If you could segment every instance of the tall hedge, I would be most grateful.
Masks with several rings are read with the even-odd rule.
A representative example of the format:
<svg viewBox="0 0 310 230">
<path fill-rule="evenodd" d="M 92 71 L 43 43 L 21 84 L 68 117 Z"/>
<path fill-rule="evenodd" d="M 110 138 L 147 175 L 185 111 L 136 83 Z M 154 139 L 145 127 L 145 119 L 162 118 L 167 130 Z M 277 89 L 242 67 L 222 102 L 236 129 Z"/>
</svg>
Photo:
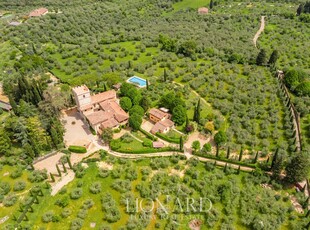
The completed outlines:
<svg viewBox="0 0 310 230">
<path fill-rule="evenodd" d="M 69 146 L 68 150 L 71 152 L 78 153 L 86 153 L 87 151 L 85 147 L 83 146 L 75 146 L 71 145 L 73 146 Z"/>
</svg>

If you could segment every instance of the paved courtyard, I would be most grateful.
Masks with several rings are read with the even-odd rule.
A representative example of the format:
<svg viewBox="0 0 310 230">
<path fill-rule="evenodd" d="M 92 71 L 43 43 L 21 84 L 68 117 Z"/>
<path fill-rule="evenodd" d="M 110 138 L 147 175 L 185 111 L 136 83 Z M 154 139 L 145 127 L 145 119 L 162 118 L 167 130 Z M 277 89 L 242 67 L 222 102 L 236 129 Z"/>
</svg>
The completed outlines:
<svg viewBox="0 0 310 230">
<path fill-rule="evenodd" d="M 97 137 L 91 133 L 88 126 L 82 119 L 80 115 L 77 111 L 76 109 L 68 111 L 67 111 L 63 113 L 62 121 L 64 122 L 65 132 L 64 139 L 66 146 L 75 145 L 84 146 L 88 146 L 89 144 L 97 139 Z"/>
</svg>

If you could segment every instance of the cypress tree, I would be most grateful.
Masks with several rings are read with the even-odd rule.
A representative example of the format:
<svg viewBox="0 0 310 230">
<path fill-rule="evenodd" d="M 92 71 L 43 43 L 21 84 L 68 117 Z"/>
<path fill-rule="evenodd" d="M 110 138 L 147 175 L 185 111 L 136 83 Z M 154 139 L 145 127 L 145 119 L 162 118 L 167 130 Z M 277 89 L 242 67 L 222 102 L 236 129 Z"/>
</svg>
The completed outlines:
<svg viewBox="0 0 310 230">
<path fill-rule="evenodd" d="M 54 127 L 51 127 L 50 130 L 50 134 L 52 141 L 54 145 L 54 147 L 58 147 L 57 146 L 59 143 L 58 136 L 57 132 Z"/>
<path fill-rule="evenodd" d="M 66 172 L 67 174 L 67 170 L 63 162 L 62 163 L 63 168 L 65 174 Z"/>
<path fill-rule="evenodd" d="M 24 208 L 22 204 L 20 202 L 19 205 L 19 211 L 22 212 L 24 211 Z M 31 191 L 31 190 L 30 189 L 30 191 Z"/>
<path fill-rule="evenodd" d="M 216 144 L 216 157 L 220 156 L 219 155 L 219 145 Z"/>
<path fill-rule="evenodd" d="M 181 152 L 183 149 L 183 144 L 184 146 L 183 142 L 183 138 L 181 135 L 179 142 L 179 147 Z"/>
<path fill-rule="evenodd" d="M 223 170 L 225 174 L 227 171 L 227 162 L 224 167 L 224 170 Z"/>
<path fill-rule="evenodd" d="M 297 16 L 299 16 L 302 12 L 303 14 L 304 9 L 304 5 L 302 4 L 300 4 L 297 10 Z"/>
<path fill-rule="evenodd" d="M 264 49 L 261 49 L 256 59 L 256 64 L 260 66 L 264 65 L 266 61 L 266 53 Z"/>
<path fill-rule="evenodd" d="M 278 51 L 276 50 L 275 49 L 272 53 L 268 62 L 269 65 L 275 65 L 279 57 Z"/>
<path fill-rule="evenodd" d="M 164 70 L 164 82 L 168 81 L 167 80 L 167 73 L 165 68 Z"/>
<path fill-rule="evenodd" d="M 242 159 L 243 153 L 243 148 L 242 146 L 240 152 L 239 157 L 239 161 L 243 160 Z"/>
<path fill-rule="evenodd" d="M 273 166 L 271 169 L 271 170 L 273 174 L 273 178 L 277 180 L 280 179 L 281 171 L 282 173 L 284 163 L 283 161 L 283 157 L 280 155 L 281 156 L 277 156 L 273 162 L 274 165 Z"/>
<path fill-rule="evenodd" d="M 149 82 L 150 81 L 146 80 L 146 89 L 149 90 Z"/>
<path fill-rule="evenodd" d="M 271 166 L 271 170 L 273 168 L 277 160 L 278 152 L 279 149 L 277 148 L 272 160 Z"/>
<path fill-rule="evenodd" d="M 58 172 L 60 178 L 62 176 L 61 172 L 59 168 L 58 164 L 56 164 L 56 168 Z"/>
<path fill-rule="evenodd" d="M 104 91 L 107 91 L 107 86 L 105 82 L 104 83 L 103 87 L 104 85 Z"/>
<path fill-rule="evenodd" d="M 72 169 L 73 168 L 71 162 L 70 158 L 67 156 L 66 158 L 70 169 Z"/>
<path fill-rule="evenodd" d="M 310 158 L 308 152 L 304 151 L 302 151 L 294 156 L 286 167 L 287 181 L 291 183 L 294 183 L 299 182 L 305 179 L 309 175 L 310 165 Z"/>
<path fill-rule="evenodd" d="M 194 122 L 195 120 L 198 124 L 200 120 L 201 105 L 200 104 L 200 97 L 197 103 L 197 106 L 195 107 L 194 116 Z"/>
<path fill-rule="evenodd" d="M 16 103 L 11 94 L 8 95 L 9 99 L 9 102 L 12 108 L 13 112 L 17 115 L 20 114 L 18 112 L 18 108 Z"/>
<path fill-rule="evenodd" d="M 51 173 L 50 172 L 50 176 L 52 180 L 52 182 L 55 182 L 55 179 L 53 174 Z"/>
<path fill-rule="evenodd" d="M 240 173 L 240 164 L 237 171 L 238 176 Z"/>
<path fill-rule="evenodd" d="M 304 201 L 303 205 L 303 209 L 307 209 L 307 208 L 309 204 L 309 195 L 305 201 Z"/>
<path fill-rule="evenodd" d="M 213 0 L 211 0 L 210 3 L 209 8 L 212 9 L 213 9 L 214 4 Z"/>
<path fill-rule="evenodd" d="M 230 155 L 230 148 L 229 146 L 227 150 L 227 154 L 226 158 L 229 159 Z"/>
</svg>

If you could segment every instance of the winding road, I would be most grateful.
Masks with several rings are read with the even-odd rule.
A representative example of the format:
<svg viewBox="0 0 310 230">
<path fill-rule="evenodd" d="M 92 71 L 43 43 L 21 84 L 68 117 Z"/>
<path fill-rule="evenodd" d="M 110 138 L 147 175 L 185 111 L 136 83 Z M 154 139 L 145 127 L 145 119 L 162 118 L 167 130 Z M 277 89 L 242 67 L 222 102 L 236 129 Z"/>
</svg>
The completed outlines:
<svg viewBox="0 0 310 230">
<path fill-rule="evenodd" d="M 265 25 L 265 16 L 262 16 L 261 19 L 261 23 L 260 28 L 255 35 L 253 39 L 253 42 L 256 48 L 257 48 L 257 42 L 258 38 L 263 31 L 264 31 Z"/>
</svg>

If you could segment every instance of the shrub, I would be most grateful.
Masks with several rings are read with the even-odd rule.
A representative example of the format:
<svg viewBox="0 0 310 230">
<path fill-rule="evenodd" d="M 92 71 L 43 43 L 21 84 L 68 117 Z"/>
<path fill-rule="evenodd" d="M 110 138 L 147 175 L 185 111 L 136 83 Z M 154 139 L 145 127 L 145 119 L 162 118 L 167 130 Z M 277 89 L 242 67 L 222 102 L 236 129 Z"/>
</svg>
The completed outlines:
<svg viewBox="0 0 310 230">
<path fill-rule="evenodd" d="M 69 146 L 68 150 L 71 152 L 78 153 L 86 153 L 87 151 L 85 147 L 83 146 Z"/>
<path fill-rule="evenodd" d="M 89 209 L 94 205 L 94 201 L 91 199 L 86 199 L 88 200 L 84 201 L 83 205 L 83 209 Z"/>
<path fill-rule="evenodd" d="M 0 195 L 4 195 L 8 194 L 11 189 L 10 184 L 7 182 L 0 182 Z"/>
<path fill-rule="evenodd" d="M 85 219 L 87 215 L 87 210 L 83 209 L 82 209 L 78 212 L 77 216 L 78 218 Z"/>
<path fill-rule="evenodd" d="M 78 199 L 82 196 L 83 192 L 81 188 L 77 188 L 73 190 L 72 191 L 70 195 L 70 198 L 73 199 Z"/>
<path fill-rule="evenodd" d="M 16 182 L 15 183 L 13 189 L 15 191 L 21 191 L 25 189 L 26 185 L 27 184 L 23 181 L 18 181 Z"/>
<path fill-rule="evenodd" d="M 99 169 L 99 174 L 98 172 L 99 177 L 104 178 L 108 177 L 110 173 L 109 170 L 103 169 Z"/>
<path fill-rule="evenodd" d="M 110 226 L 106 225 L 101 225 L 99 228 L 99 230 L 112 230 Z"/>
<path fill-rule="evenodd" d="M 29 175 L 28 180 L 32 183 L 37 182 L 41 182 L 47 179 L 48 177 L 47 172 L 44 168 L 44 170 L 35 170 Z"/>
<path fill-rule="evenodd" d="M 3 203 L 4 206 L 7 207 L 13 206 L 17 201 L 18 198 L 17 197 L 15 194 L 10 194 L 4 198 L 2 203 Z"/>
<path fill-rule="evenodd" d="M 52 211 L 47 211 L 49 212 L 44 213 L 42 217 L 42 221 L 45 223 L 53 222 L 52 221 L 54 216 L 54 212 Z"/>
<path fill-rule="evenodd" d="M 74 219 L 71 223 L 70 230 L 78 230 L 82 228 L 83 224 L 83 220 L 79 218 Z"/>
<path fill-rule="evenodd" d="M 72 209 L 67 208 L 63 209 L 63 211 L 61 213 L 61 217 L 66 218 L 71 215 L 72 211 L 70 210 Z"/>
<path fill-rule="evenodd" d="M 69 200 L 68 196 L 66 196 L 60 199 L 57 199 L 55 203 L 55 205 L 56 205 L 63 208 L 67 206 L 68 206 L 69 202 Z"/>
<path fill-rule="evenodd" d="M 91 193 L 96 194 L 100 193 L 101 191 L 101 183 L 99 182 L 94 182 L 89 189 Z"/>
<path fill-rule="evenodd" d="M 118 150 L 121 146 L 121 143 L 119 139 L 115 139 L 117 140 L 112 140 L 110 143 L 110 148 L 114 151 Z"/>
<path fill-rule="evenodd" d="M 14 170 L 10 175 L 10 177 L 14 179 L 18 178 L 22 176 L 22 168 L 18 168 Z"/>
<path fill-rule="evenodd" d="M 143 140 L 143 146 L 146 147 L 152 147 L 152 141 L 146 138 Z"/>
<path fill-rule="evenodd" d="M 86 171 L 85 173 L 85 168 L 83 167 L 81 163 L 77 163 L 79 164 L 74 165 L 73 169 L 77 178 L 81 178 L 85 175 Z"/>
</svg>

